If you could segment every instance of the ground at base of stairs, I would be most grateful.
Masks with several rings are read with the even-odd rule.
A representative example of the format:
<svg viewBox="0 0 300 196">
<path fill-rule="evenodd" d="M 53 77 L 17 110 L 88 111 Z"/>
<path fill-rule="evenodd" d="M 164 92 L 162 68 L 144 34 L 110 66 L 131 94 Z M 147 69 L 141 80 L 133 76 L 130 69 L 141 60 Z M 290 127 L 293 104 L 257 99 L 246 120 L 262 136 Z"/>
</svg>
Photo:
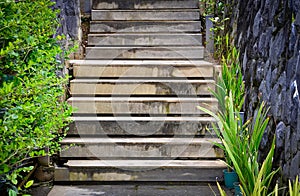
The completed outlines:
<svg viewBox="0 0 300 196">
<path fill-rule="evenodd" d="M 179 186 L 171 185 L 93 185 L 63 186 L 55 185 L 47 196 L 90 196 L 130 196 L 166 196 L 208 196 L 219 195 L 219 192 L 215 184 L 210 187 L 207 185 L 177 185 Z M 229 196 L 231 195 L 230 191 L 227 191 Z"/>
</svg>

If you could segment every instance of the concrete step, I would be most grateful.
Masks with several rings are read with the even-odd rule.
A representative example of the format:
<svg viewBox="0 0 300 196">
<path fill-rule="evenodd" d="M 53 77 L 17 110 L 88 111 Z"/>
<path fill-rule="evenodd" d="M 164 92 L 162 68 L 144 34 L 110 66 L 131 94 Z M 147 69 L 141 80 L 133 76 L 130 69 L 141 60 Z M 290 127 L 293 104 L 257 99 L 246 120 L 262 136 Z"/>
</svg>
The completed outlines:
<svg viewBox="0 0 300 196">
<path fill-rule="evenodd" d="M 188 97 L 190 98 L 182 97 L 72 97 L 68 99 L 68 103 L 76 110 L 72 113 L 84 114 L 112 114 L 116 115 L 121 114 L 126 114 L 161 115 L 166 115 L 168 114 L 173 115 L 190 114 L 194 115 L 207 114 L 196 108 L 200 105 L 201 106 L 206 107 L 211 110 L 216 112 L 218 107 L 218 101 L 214 98 L 206 98 Z"/>
<path fill-rule="evenodd" d="M 106 59 L 110 60 L 119 59 L 145 59 L 143 60 L 152 59 L 157 59 L 166 60 L 177 59 L 182 60 L 197 59 L 201 60 L 204 59 L 204 48 L 201 46 L 177 47 L 173 47 L 170 46 L 166 47 L 86 47 L 86 59 Z"/>
<path fill-rule="evenodd" d="M 180 33 L 174 33 L 172 34 L 168 33 L 161 34 L 163 33 L 150 33 L 152 34 L 145 33 L 133 34 L 118 33 L 114 34 L 88 34 L 88 45 L 107 46 L 163 46 L 202 46 L 202 34 Z"/>
<path fill-rule="evenodd" d="M 74 77 L 86 77 L 103 78 L 107 77 L 112 78 L 118 78 L 120 77 L 125 78 L 129 77 L 130 78 L 144 77 L 153 78 L 168 78 L 172 77 L 189 78 L 214 78 L 214 64 L 205 61 L 191 60 L 192 61 L 184 60 L 171 61 L 169 60 L 125 60 L 74 60 L 69 62 L 74 69 L 73 74 Z"/>
<path fill-rule="evenodd" d="M 189 136 L 193 137 L 197 136 L 208 137 L 214 137 L 213 133 L 207 130 L 211 127 L 211 122 L 215 122 L 214 118 L 210 117 L 190 117 L 192 116 L 184 117 L 132 117 L 134 116 L 126 117 L 110 117 L 101 116 L 97 117 L 72 117 L 73 122 L 70 126 L 70 130 L 68 131 L 68 135 L 74 135 L 83 137 L 88 136 L 100 137 L 115 136 L 167 136 L 171 137 L 178 136 Z"/>
<path fill-rule="evenodd" d="M 115 159 L 134 158 L 153 158 L 157 159 L 170 158 L 203 158 L 208 159 L 223 158 L 224 156 L 223 151 L 214 145 L 214 142 L 221 142 L 215 138 L 189 138 L 185 137 L 181 138 L 108 138 L 97 138 L 93 137 L 85 138 L 72 138 L 68 137 L 61 140 L 62 148 L 69 147 L 62 151 L 60 155 L 61 158 L 70 159 L 80 159 L 93 158 L 102 159 L 111 158 Z"/>
<path fill-rule="evenodd" d="M 150 21 L 180 21 L 185 20 L 190 21 L 188 20 L 195 21 L 200 20 L 200 14 L 199 9 L 176 9 L 168 10 L 164 9 L 162 10 L 92 10 L 92 19 L 93 21 L 97 20 L 110 21 L 114 20 L 115 21 L 145 21 L 143 20 Z"/>
<path fill-rule="evenodd" d="M 137 32 L 154 33 L 161 33 L 180 32 L 182 33 L 187 32 L 201 33 L 201 22 L 199 21 L 91 21 L 90 26 L 90 32 L 93 33 L 114 33 L 118 32 L 119 33 L 132 32 L 139 33 Z"/>
<path fill-rule="evenodd" d="M 211 96 L 209 89 L 215 89 L 215 80 L 183 80 L 175 79 L 177 80 L 155 79 L 119 79 L 79 79 L 71 80 L 70 83 L 71 94 L 74 96 L 79 95 L 85 96 L 106 95 L 106 96 L 110 95 L 114 96 L 119 95 L 165 95 L 188 96 Z"/>
<path fill-rule="evenodd" d="M 185 9 L 192 8 L 198 8 L 199 6 L 199 1 L 197 0 L 129 0 L 131 1 L 125 0 L 93 0 L 93 9 L 172 9 L 181 8 Z"/>
<path fill-rule="evenodd" d="M 107 196 L 161 196 L 194 196 L 198 195 L 205 196 L 209 196 L 214 195 L 219 192 L 215 182 L 206 183 L 208 182 L 191 183 L 187 183 L 183 184 L 180 182 L 170 184 L 167 182 L 164 183 L 160 182 L 152 182 L 155 184 L 149 184 L 142 182 L 136 183 L 138 182 L 119 184 L 113 184 L 110 181 L 109 184 L 104 185 L 100 182 L 95 185 L 86 185 L 85 182 L 82 182 L 83 185 L 54 185 L 51 191 L 47 196 L 94 196 L 98 195 Z M 229 190 L 224 187 L 221 188 L 225 189 L 228 196 L 234 196 Z"/>
<path fill-rule="evenodd" d="M 94 181 L 106 182 L 117 181 L 122 182 L 126 181 L 143 182 L 210 182 L 215 182 L 217 178 L 219 182 L 223 181 L 222 176 L 222 170 L 226 168 L 226 166 L 222 161 L 214 160 L 209 161 L 207 160 L 116 160 L 86 160 L 82 161 L 78 160 L 69 160 L 65 167 L 55 169 L 55 181 L 57 182 L 61 181 L 66 182 L 71 181 L 76 182 L 83 182 Z"/>
</svg>

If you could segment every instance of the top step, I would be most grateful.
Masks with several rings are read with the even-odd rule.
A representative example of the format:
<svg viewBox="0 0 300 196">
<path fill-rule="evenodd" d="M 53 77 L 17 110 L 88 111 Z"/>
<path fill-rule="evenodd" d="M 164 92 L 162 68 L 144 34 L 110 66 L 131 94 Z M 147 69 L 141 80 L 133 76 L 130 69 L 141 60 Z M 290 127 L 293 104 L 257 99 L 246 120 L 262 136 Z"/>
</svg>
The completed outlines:
<svg viewBox="0 0 300 196">
<path fill-rule="evenodd" d="M 183 8 L 185 9 L 194 8 L 194 9 L 199 7 L 199 0 L 93 0 L 93 9 L 172 9 Z"/>
</svg>

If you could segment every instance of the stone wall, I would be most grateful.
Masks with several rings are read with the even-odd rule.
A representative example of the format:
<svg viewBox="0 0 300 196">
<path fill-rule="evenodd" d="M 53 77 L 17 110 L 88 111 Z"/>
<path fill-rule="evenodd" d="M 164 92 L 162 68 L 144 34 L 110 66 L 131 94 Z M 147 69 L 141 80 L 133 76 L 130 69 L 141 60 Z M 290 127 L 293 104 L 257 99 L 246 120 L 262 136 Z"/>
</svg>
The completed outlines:
<svg viewBox="0 0 300 196">
<path fill-rule="evenodd" d="M 74 40 L 80 44 L 82 39 L 81 22 L 80 1 L 81 0 L 52 0 L 56 2 L 55 8 L 60 10 L 60 13 L 58 17 L 59 17 L 61 25 L 57 31 L 58 34 L 63 34 L 65 35 L 67 39 L 66 46 L 73 45 Z"/>
<path fill-rule="evenodd" d="M 275 158 L 276 164 L 282 168 L 282 173 L 286 179 L 293 178 L 300 173 L 300 117 L 299 96 L 297 93 L 297 85 L 300 91 L 300 2 L 299 0 L 261 0 L 245 1 L 235 0 L 235 10 L 233 16 L 233 22 L 235 42 L 236 46 L 240 49 L 247 95 L 244 109 L 249 117 L 255 113 L 255 108 L 261 100 L 266 101 L 270 107 L 271 122 L 262 142 L 261 147 L 262 151 L 270 146 L 272 136 L 276 135 L 277 145 Z"/>
</svg>

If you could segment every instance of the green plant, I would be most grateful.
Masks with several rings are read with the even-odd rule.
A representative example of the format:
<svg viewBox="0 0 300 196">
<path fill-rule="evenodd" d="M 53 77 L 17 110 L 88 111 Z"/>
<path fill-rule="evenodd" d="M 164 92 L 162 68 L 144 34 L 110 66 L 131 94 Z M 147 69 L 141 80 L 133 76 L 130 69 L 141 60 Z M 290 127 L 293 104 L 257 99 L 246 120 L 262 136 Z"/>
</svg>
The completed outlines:
<svg viewBox="0 0 300 196">
<path fill-rule="evenodd" d="M 289 180 L 289 196 L 299 196 L 300 192 L 300 186 L 299 177 L 298 175 L 292 184 L 291 180 Z"/>
<path fill-rule="evenodd" d="M 41 0 L 37 1 L 27 0 L 22 1 L 5 1 L 0 4 L 0 83 L 0 109 L 4 108 L 4 113 L 0 119 L 0 176 L 1 180 L 5 180 L 7 184 L 11 184 L 6 191 L 11 194 L 24 187 L 22 182 L 24 178 L 24 172 L 33 167 L 27 167 L 32 158 L 45 155 L 45 147 L 49 148 L 49 154 L 53 154 L 59 150 L 59 142 L 64 135 L 62 130 L 69 122 L 69 117 L 71 114 L 71 107 L 64 101 L 65 87 L 68 77 L 58 77 L 57 73 L 63 66 L 59 59 L 65 58 L 63 47 L 58 43 L 65 37 L 60 35 L 54 36 L 59 24 L 57 18 L 58 11 L 50 8 L 55 4 L 49 0 Z M 25 183 L 25 188 L 29 186 L 31 181 Z M 12 188 L 14 186 L 18 187 L 16 189 Z"/>
<path fill-rule="evenodd" d="M 230 23 L 230 18 L 232 17 L 233 1 L 219 0 L 200 0 L 200 10 L 203 12 L 203 16 L 208 16 L 206 15 L 213 16 L 209 19 L 211 20 L 213 24 L 213 28 L 209 30 L 213 32 L 213 36 L 214 37 L 210 38 L 214 40 L 214 51 L 213 55 L 216 60 L 221 61 L 223 55 L 227 56 L 227 52 L 232 48 L 228 48 L 229 45 L 226 44 L 226 37 L 229 36 L 231 30 Z"/>
<path fill-rule="evenodd" d="M 229 104 L 229 99 L 233 101 L 233 97 L 231 93 L 230 92 L 228 97 L 224 92 L 224 100 L 222 100 L 222 101 L 224 105 L 224 110 L 221 110 L 216 114 L 209 110 L 203 107 L 199 106 L 197 107 L 201 110 L 217 119 L 218 125 L 212 124 L 212 129 L 213 127 L 214 132 L 221 141 L 221 144 L 219 143 L 214 144 L 224 151 L 225 157 L 225 161 L 227 165 L 229 170 L 234 169 L 234 165 L 229 153 L 230 153 L 226 147 L 225 148 L 224 142 L 230 143 L 234 151 L 235 150 L 239 150 L 241 146 L 237 145 L 242 141 L 238 141 L 243 138 L 242 132 L 243 128 L 244 128 L 249 124 L 249 120 L 243 125 L 242 126 L 242 121 L 240 115 L 237 111 L 236 108 Z"/>
<path fill-rule="evenodd" d="M 268 111 L 265 107 L 263 102 L 257 110 L 257 113 L 253 120 L 249 120 L 242 126 L 238 123 L 239 119 L 239 114 L 235 110 L 233 98 L 231 94 L 226 99 L 225 103 L 228 110 L 228 115 L 217 114 L 217 115 L 202 107 L 198 108 L 213 116 L 217 121 L 217 125 L 213 125 L 214 131 L 220 136 L 223 146 L 222 148 L 226 151 L 229 158 L 233 166 L 239 177 L 243 194 L 249 196 L 266 196 L 273 177 L 277 171 L 272 171 L 272 163 L 275 147 L 275 137 L 274 139 L 269 152 L 266 158 L 262 164 L 258 163 L 259 147 L 263 134 L 268 124 L 269 120 L 266 115 Z"/>
<path fill-rule="evenodd" d="M 201 7 L 204 12 L 203 13 L 204 16 L 210 15 L 214 15 L 216 7 L 216 1 L 214 0 L 199 0 L 200 4 Z"/>
<path fill-rule="evenodd" d="M 226 193 L 222 188 L 219 183 L 220 182 L 217 182 L 217 186 L 221 196 L 226 196 L 227 194 Z"/>
<path fill-rule="evenodd" d="M 211 90 L 210 89 L 211 92 L 218 101 L 219 102 L 220 110 L 224 115 L 228 112 L 225 106 L 225 97 L 230 95 L 229 94 L 231 93 L 233 97 L 235 110 L 236 112 L 240 112 L 244 103 L 245 91 L 245 86 L 243 80 L 242 72 L 240 66 L 239 58 L 239 54 L 238 50 L 234 47 L 232 47 L 230 52 L 228 52 L 227 56 L 223 56 L 221 64 L 222 65 L 221 70 L 221 76 L 217 76 L 217 82 L 216 89 L 215 91 Z"/>
<path fill-rule="evenodd" d="M 232 133 L 229 129 L 229 134 L 233 134 L 237 135 L 241 127 L 238 127 L 243 123 L 239 113 L 241 111 L 244 101 L 245 92 L 245 88 L 242 74 L 239 61 L 239 53 L 235 47 L 232 47 L 231 51 L 229 52 L 225 58 L 223 55 L 222 62 L 221 75 L 217 77 L 217 83 L 215 89 L 215 91 L 211 89 L 209 90 L 218 101 L 219 106 L 219 110 L 218 114 L 224 119 L 227 127 L 231 126 L 229 116 L 230 111 L 226 104 L 226 100 L 230 95 L 232 98 L 234 107 L 234 111 L 238 120 L 235 121 L 235 126 L 233 127 L 234 131 Z M 232 162 L 223 144 L 215 144 L 224 150 L 225 156 L 225 160 L 228 166 L 229 170 L 233 168 Z M 217 131 L 216 133 L 218 137 L 222 140 L 224 137 L 222 131 Z M 205 108 L 199 107 L 200 110 L 203 110 Z M 204 112 L 208 112 L 207 110 Z"/>
</svg>

